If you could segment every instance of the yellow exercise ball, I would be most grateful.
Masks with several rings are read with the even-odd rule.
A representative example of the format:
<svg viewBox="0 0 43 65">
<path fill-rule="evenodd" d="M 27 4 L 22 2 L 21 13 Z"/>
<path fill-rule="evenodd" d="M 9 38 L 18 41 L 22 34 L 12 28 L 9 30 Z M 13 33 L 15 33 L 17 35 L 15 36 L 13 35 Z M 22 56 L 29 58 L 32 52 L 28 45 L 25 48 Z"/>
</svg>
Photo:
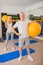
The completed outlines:
<svg viewBox="0 0 43 65">
<path fill-rule="evenodd" d="M 29 35 L 32 37 L 39 35 L 41 32 L 41 25 L 37 22 L 30 22 L 32 23 L 28 24 L 27 29 L 28 36 Z"/>
<path fill-rule="evenodd" d="M 7 21 L 8 17 L 9 16 L 5 15 L 3 16 L 2 17 L 2 21 L 5 22 Z"/>
</svg>

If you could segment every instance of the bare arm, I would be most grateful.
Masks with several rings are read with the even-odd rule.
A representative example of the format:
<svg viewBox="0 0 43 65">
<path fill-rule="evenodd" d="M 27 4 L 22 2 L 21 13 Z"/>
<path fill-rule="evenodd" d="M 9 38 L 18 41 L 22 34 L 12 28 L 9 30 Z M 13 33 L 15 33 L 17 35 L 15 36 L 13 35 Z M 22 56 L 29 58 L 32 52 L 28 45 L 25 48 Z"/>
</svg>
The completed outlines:
<svg viewBox="0 0 43 65">
<path fill-rule="evenodd" d="M 21 34 L 16 32 L 15 27 L 12 27 L 12 30 L 16 35 L 21 36 Z"/>
<path fill-rule="evenodd" d="M 6 22 L 5 25 L 6 29 L 8 26 Z"/>
</svg>

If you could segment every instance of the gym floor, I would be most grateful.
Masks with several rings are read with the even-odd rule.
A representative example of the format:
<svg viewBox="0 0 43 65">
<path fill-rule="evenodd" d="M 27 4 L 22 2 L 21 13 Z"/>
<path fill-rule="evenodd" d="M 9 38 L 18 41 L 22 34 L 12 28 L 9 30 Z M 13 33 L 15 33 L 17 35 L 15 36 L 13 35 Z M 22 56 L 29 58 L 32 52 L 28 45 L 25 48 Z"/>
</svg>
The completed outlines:
<svg viewBox="0 0 43 65">
<path fill-rule="evenodd" d="M 19 58 L 15 59 L 2 63 L 0 63 L 0 65 L 29 65 L 27 64 L 32 65 L 43 65 L 43 41 L 38 40 L 38 42 L 36 42 L 30 45 L 31 48 L 35 50 L 35 53 L 31 54 L 31 55 L 34 59 L 34 61 L 33 62 L 29 60 L 28 61 L 27 55 L 25 56 L 22 57 L 24 58 L 20 61 L 18 61 L 18 59 Z M 4 54 L 10 52 L 12 52 L 12 48 L 11 50 L 12 45 L 10 41 L 8 42 L 9 44 L 8 45 L 8 49 L 5 53 L 4 51 L 5 50 L 3 50 L 5 46 L 3 41 L 2 43 L 1 41 L 0 46 L 0 54 Z M 20 49 L 16 46 L 15 45 L 15 50 L 16 50 Z M 16 39 L 15 42 L 18 42 L 18 39 Z"/>
</svg>

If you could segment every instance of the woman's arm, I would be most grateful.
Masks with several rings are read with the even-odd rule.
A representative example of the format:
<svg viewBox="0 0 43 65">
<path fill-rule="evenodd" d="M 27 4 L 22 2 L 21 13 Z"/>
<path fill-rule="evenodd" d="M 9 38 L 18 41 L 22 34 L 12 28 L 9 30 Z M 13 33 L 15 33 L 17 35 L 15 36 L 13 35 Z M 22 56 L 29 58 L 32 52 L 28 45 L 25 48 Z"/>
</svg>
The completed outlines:
<svg viewBox="0 0 43 65">
<path fill-rule="evenodd" d="M 5 26 L 7 29 L 8 27 L 7 22 L 6 21 Z"/>
</svg>

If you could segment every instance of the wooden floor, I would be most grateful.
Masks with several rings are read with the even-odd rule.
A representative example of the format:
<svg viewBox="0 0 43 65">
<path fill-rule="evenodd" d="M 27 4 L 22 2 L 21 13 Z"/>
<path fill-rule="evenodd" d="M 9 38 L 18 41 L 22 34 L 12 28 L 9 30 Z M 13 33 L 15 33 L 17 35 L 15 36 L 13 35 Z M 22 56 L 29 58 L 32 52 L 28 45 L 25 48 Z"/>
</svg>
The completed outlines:
<svg viewBox="0 0 43 65">
<path fill-rule="evenodd" d="M 15 59 L 4 63 L 0 63 L 0 65 L 43 65 L 43 41 L 38 41 L 37 43 L 33 44 L 30 45 L 30 47 L 34 49 L 35 51 L 36 49 L 36 52 L 30 55 L 34 58 L 34 61 L 32 62 L 29 60 L 28 60 L 27 56 L 24 56 L 22 61 L 18 61 L 18 59 Z M 10 40 L 8 46 L 8 50 L 9 51 L 5 52 L 3 50 L 5 46 L 4 47 L 4 42 L 0 43 L 0 54 L 4 54 L 12 51 L 11 46 L 12 48 L 12 43 L 11 45 Z M 15 47 L 15 50 L 19 49 L 17 48 L 19 47 Z M 17 41 L 19 40 L 15 40 L 15 42 Z"/>
</svg>

